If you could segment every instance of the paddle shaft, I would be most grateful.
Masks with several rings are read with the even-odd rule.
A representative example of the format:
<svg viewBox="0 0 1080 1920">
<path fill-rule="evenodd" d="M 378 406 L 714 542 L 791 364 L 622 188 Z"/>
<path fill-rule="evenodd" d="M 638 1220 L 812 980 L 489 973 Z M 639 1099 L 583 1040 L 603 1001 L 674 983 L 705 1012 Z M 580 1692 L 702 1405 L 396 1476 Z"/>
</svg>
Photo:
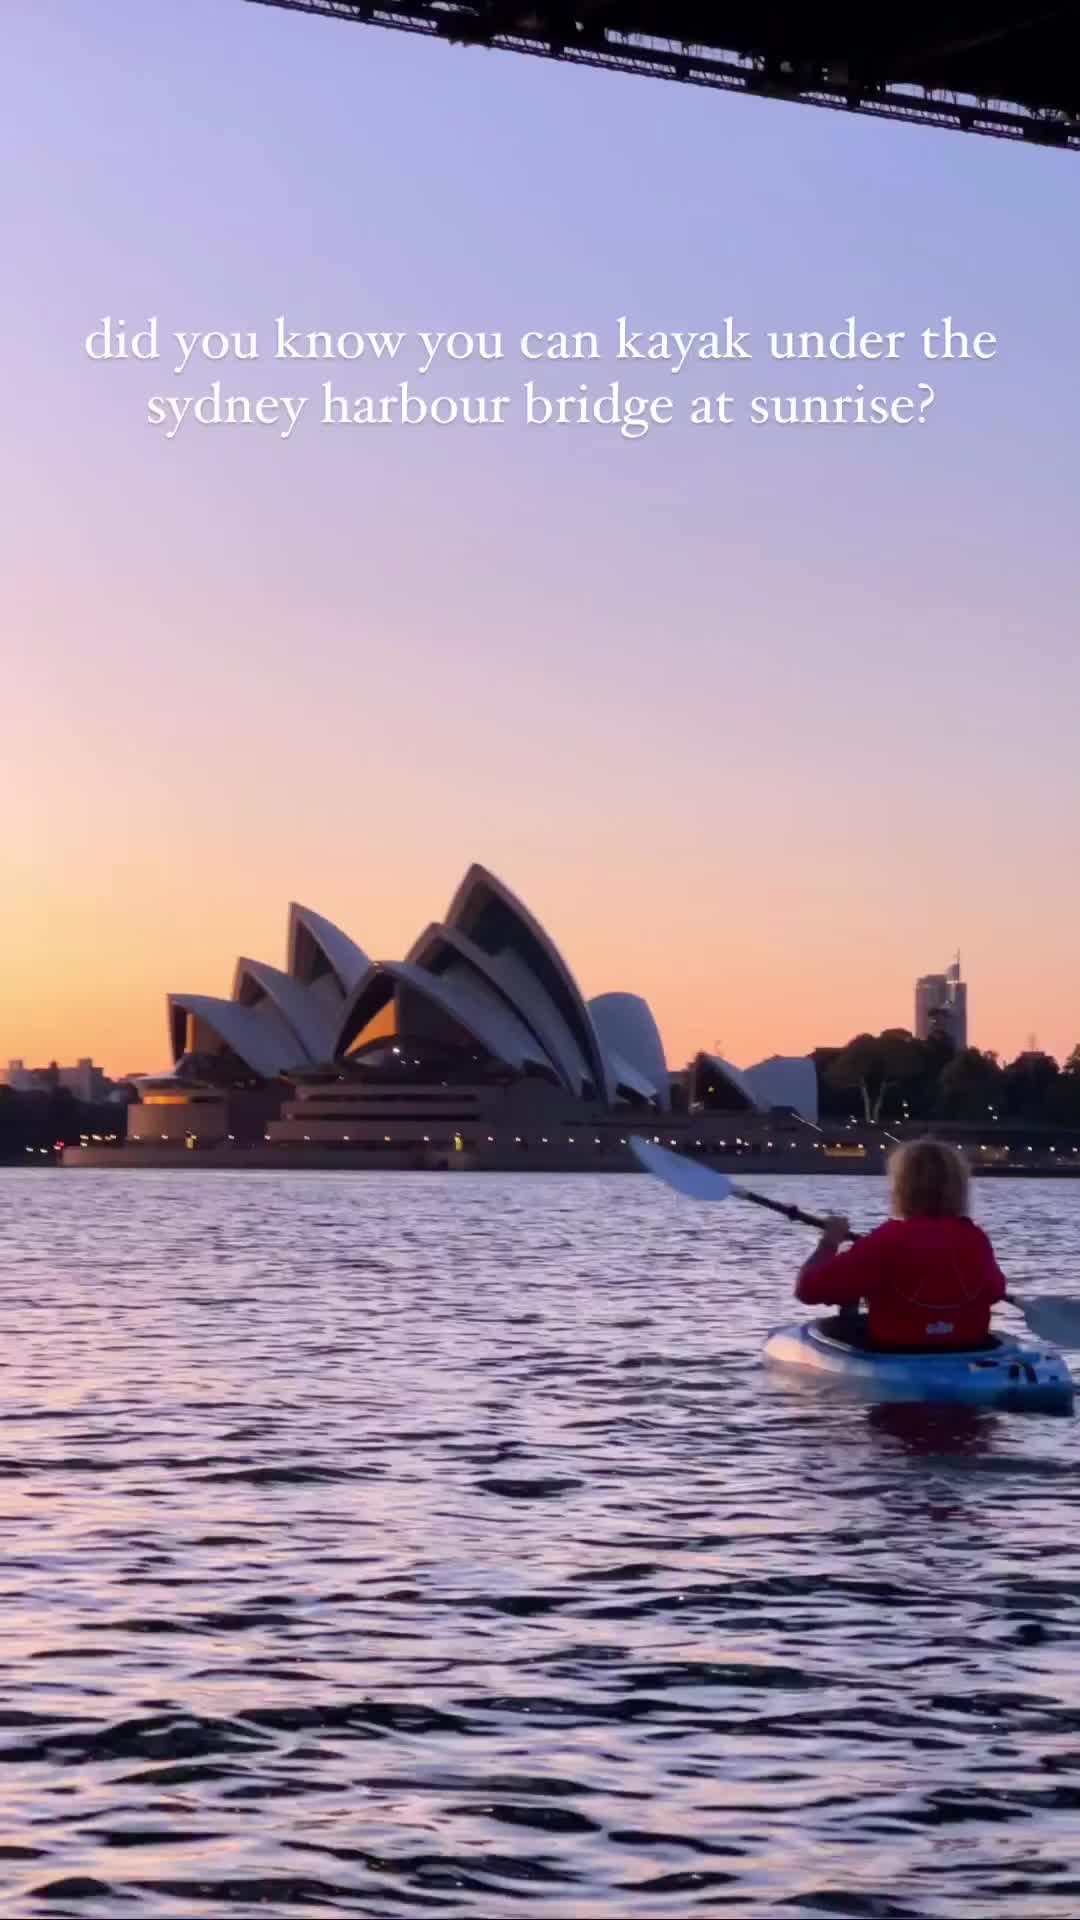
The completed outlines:
<svg viewBox="0 0 1080 1920">
<path fill-rule="evenodd" d="M 806 1212 L 791 1204 L 780 1201 L 740 1186 L 734 1186 L 733 1191 L 735 1196 L 783 1216 L 792 1223 L 801 1224 L 820 1230 L 825 1228 L 826 1223 L 823 1218 Z M 852 1233 L 849 1237 L 854 1242 L 859 1236 Z"/>
</svg>

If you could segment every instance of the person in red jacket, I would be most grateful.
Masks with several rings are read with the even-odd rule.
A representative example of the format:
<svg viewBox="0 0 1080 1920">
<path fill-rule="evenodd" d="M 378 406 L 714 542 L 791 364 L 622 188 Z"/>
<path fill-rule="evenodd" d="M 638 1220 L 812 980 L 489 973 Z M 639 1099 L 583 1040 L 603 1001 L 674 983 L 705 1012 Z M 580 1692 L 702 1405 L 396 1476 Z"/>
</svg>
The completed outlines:
<svg viewBox="0 0 1080 1920">
<path fill-rule="evenodd" d="M 969 1176 L 966 1164 L 955 1148 L 935 1140 L 919 1140 L 903 1145 L 890 1159 L 892 1218 L 841 1252 L 852 1231 L 845 1217 L 829 1216 L 818 1247 L 797 1275 L 795 1296 L 806 1305 L 827 1304 L 852 1309 L 866 1299 L 869 1313 L 865 1325 L 868 1345 L 881 1349 L 954 1349 L 983 1345 L 988 1339 L 992 1306 L 1006 1296 L 1006 1284 L 987 1235 L 969 1218 Z"/>
</svg>

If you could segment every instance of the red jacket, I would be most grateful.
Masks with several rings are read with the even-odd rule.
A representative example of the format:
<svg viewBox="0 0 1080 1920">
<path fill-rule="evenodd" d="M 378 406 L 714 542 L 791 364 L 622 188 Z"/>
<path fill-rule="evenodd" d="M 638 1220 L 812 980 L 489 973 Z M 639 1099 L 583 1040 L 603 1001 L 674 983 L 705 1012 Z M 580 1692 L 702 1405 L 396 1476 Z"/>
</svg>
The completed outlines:
<svg viewBox="0 0 1080 1920">
<path fill-rule="evenodd" d="M 955 1347 L 981 1343 L 989 1333 L 991 1307 L 1006 1296 L 1006 1284 L 986 1234 L 967 1217 L 918 1217 L 904 1220 L 890 1220 L 840 1253 L 807 1263 L 796 1284 L 796 1297 L 805 1304 L 856 1305 L 862 1298 L 868 1301 L 870 1339 L 885 1346 Z"/>
</svg>

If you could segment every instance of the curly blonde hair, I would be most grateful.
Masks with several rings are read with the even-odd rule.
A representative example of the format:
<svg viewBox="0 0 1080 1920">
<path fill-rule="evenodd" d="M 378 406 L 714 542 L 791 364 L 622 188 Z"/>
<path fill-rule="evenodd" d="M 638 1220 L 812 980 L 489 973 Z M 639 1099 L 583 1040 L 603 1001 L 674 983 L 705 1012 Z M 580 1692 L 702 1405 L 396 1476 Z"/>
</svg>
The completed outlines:
<svg viewBox="0 0 1080 1920">
<path fill-rule="evenodd" d="M 969 1212 L 969 1168 L 963 1156 L 954 1146 L 932 1139 L 924 1139 L 904 1143 L 890 1158 L 888 1165 L 893 1213 L 899 1218 L 926 1217 L 965 1217 Z"/>
</svg>

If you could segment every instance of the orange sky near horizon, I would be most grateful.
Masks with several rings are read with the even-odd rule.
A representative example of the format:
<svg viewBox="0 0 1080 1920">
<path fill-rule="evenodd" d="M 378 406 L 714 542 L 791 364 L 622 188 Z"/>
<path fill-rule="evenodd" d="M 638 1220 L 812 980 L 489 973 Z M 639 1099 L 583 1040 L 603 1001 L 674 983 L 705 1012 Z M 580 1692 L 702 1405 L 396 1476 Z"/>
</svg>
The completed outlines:
<svg viewBox="0 0 1080 1920">
<path fill-rule="evenodd" d="M 7 30 L 12 110 L 2 131 L 7 179 L 34 180 L 5 227 L 1 609 L 6 815 L 0 834 L 0 1062 L 95 1057 L 117 1074 L 166 1064 L 165 992 L 227 993 L 238 953 L 282 964 L 290 898 L 328 914 L 376 957 L 399 958 L 476 859 L 495 870 L 549 929 L 585 991 L 635 990 L 651 1001 L 672 1063 L 716 1043 L 738 1064 L 912 1021 L 913 979 L 963 953 L 974 1043 L 1012 1055 L 1035 1038 L 1061 1057 L 1080 1037 L 1075 601 L 1075 362 L 1077 166 L 1074 156 L 446 48 L 218 0 L 119 0 L 91 20 L 76 0 L 44 0 Z M 81 342 L 107 312 L 174 326 L 259 327 L 285 309 L 305 326 L 603 327 L 624 312 L 648 326 L 835 325 L 849 313 L 912 332 L 945 313 L 999 336 L 993 363 L 940 369 L 926 429 L 701 432 L 678 423 L 631 443 L 602 431 L 266 436 L 192 429 L 168 445 L 142 423 L 147 391 L 202 390 L 213 376 L 90 364 Z M 919 362 L 886 376 L 901 391 L 926 374 Z M 253 390 L 288 390 L 268 365 Z"/>
<path fill-rule="evenodd" d="M 558 940 L 586 994 L 618 989 L 643 992 L 657 1015 L 671 1065 L 680 1065 L 698 1047 L 718 1047 L 741 1065 L 774 1051 L 799 1053 L 819 1044 L 838 1044 L 858 1030 L 911 1023 L 914 976 L 949 960 L 937 932 L 949 907 L 944 891 L 898 939 L 893 937 L 894 903 L 880 890 L 846 901 L 836 894 L 822 917 L 822 887 L 805 866 L 801 882 L 778 842 L 769 850 L 770 871 L 727 844 L 713 874 L 714 894 L 701 898 L 697 873 L 653 846 L 641 862 L 614 862 L 599 843 L 573 871 L 543 848 L 513 858 L 512 834 L 488 835 L 488 846 L 459 843 L 457 834 L 390 848 L 386 864 L 343 885 L 331 854 L 283 863 L 264 849 L 253 859 L 236 847 L 237 869 L 206 888 L 197 919 L 167 890 L 154 846 L 124 849 L 123 881 L 148 910 L 130 911 L 88 879 L 36 895 L 26 914 L 0 1021 L 0 1061 L 15 1055 L 35 1064 L 90 1053 L 115 1074 L 158 1070 L 167 1060 L 165 989 L 228 994 L 238 953 L 283 965 L 287 900 L 296 896 L 340 922 L 374 957 L 399 958 L 426 920 L 440 917 L 472 852 L 478 852 L 514 887 Z M 1078 1036 L 1069 1024 L 1072 985 L 1017 939 L 1005 953 L 989 914 L 981 926 L 970 906 L 963 915 L 972 935 L 964 961 L 971 988 L 973 1042 L 1014 1054 L 1035 1033 L 1040 1043 L 1063 1055 Z M 1030 1014 L 1017 1022 L 1014 981 L 1023 967 Z M 722 865 L 744 917 L 724 904 Z M 9 1018 L 22 1001 L 17 1027 Z"/>
</svg>

